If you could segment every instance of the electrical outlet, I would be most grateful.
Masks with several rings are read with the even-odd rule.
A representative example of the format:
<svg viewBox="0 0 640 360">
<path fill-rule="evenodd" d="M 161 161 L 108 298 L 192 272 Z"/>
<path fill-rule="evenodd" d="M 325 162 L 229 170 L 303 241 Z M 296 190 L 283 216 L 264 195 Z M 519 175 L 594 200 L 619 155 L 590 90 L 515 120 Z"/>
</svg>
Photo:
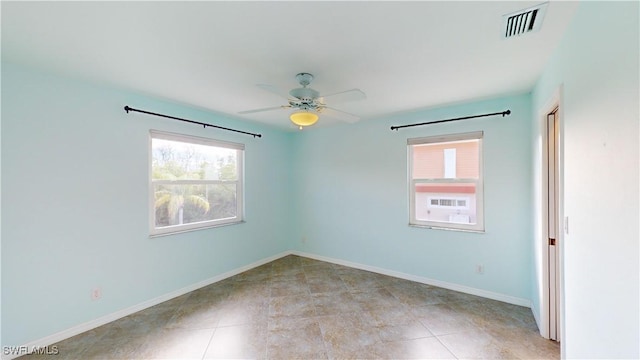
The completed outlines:
<svg viewBox="0 0 640 360">
<path fill-rule="evenodd" d="M 477 264 L 475 268 L 475 272 L 478 274 L 483 274 L 484 272 L 484 266 L 481 264 Z"/>
<path fill-rule="evenodd" d="M 96 287 L 91 290 L 91 292 L 90 297 L 92 301 L 95 301 L 101 299 L 102 295 L 102 291 L 100 287 Z"/>
</svg>

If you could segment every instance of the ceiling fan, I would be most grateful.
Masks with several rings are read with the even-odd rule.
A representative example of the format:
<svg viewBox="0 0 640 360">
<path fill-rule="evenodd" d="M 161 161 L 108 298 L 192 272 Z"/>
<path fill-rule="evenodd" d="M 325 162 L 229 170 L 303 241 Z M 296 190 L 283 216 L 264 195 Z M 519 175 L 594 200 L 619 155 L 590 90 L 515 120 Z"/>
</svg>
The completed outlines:
<svg viewBox="0 0 640 360">
<path fill-rule="evenodd" d="M 358 89 L 354 89 L 323 95 L 308 86 L 315 77 L 309 73 L 299 73 L 295 76 L 301 87 L 293 89 L 286 93 L 271 85 L 263 84 L 257 84 L 260 88 L 280 96 L 287 100 L 287 105 L 242 111 L 238 114 L 248 114 L 267 111 L 287 109 L 294 109 L 290 116 L 290 120 L 301 129 L 306 126 L 312 125 L 316 123 L 320 115 L 322 115 L 348 122 L 354 122 L 360 119 L 358 116 L 327 106 L 326 102 L 327 98 L 331 102 L 340 102 L 360 100 L 366 99 L 366 94 Z"/>
</svg>

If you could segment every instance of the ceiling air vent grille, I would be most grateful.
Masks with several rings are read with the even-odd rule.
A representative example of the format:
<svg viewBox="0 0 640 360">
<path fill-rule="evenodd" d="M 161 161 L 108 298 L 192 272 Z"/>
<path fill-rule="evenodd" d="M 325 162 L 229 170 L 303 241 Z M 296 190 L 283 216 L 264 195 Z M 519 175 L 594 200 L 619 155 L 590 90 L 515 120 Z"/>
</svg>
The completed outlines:
<svg viewBox="0 0 640 360">
<path fill-rule="evenodd" d="M 534 32 L 540 29 L 546 8 L 549 3 L 544 3 L 533 7 L 503 16 L 503 37 L 508 38 Z"/>
</svg>

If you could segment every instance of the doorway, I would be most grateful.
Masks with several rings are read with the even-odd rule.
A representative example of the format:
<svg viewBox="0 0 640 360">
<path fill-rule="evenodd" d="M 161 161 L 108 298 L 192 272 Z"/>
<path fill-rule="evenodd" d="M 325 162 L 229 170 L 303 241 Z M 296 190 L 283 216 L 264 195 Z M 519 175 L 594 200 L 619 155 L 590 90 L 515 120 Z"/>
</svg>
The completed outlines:
<svg viewBox="0 0 640 360">
<path fill-rule="evenodd" d="M 549 339 L 557 341 L 560 341 L 560 248 L 560 242 L 562 233 L 560 229 L 560 224 L 562 221 L 560 215 L 560 200 L 561 196 L 560 181 L 560 115 L 558 105 L 551 112 L 547 114 L 546 125 L 546 171 L 547 175 L 546 180 L 547 195 L 546 208 L 547 217 L 546 242 L 547 270 L 548 298 L 548 319 Z"/>
</svg>

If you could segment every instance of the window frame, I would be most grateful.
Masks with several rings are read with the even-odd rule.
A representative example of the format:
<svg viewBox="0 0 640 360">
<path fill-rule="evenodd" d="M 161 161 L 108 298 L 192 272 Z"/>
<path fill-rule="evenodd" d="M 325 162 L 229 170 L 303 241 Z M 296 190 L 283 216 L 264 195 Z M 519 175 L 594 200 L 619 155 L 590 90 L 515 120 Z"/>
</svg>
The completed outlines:
<svg viewBox="0 0 640 360">
<path fill-rule="evenodd" d="M 228 225 L 238 224 L 244 222 L 244 156 L 245 144 L 224 141 L 208 138 L 162 131 L 156 130 L 150 130 L 148 140 L 148 184 L 149 192 L 148 197 L 149 225 L 150 237 L 162 236 Z M 155 192 L 155 186 L 160 184 L 171 185 L 192 185 L 196 184 L 201 185 L 232 184 L 236 184 L 236 216 L 227 218 L 202 221 L 184 224 L 156 227 Z M 236 180 L 153 180 L 153 139 L 160 139 L 214 147 L 230 149 L 237 151 L 236 156 L 237 176 Z"/>
<path fill-rule="evenodd" d="M 484 218 L 484 194 L 483 147 L 484 131 L 478 131 L 476 132 L 460 133 L 407 139 L 408 173 L 409 215 L 409 225 L 412 226 L 433 229 L 437 229 L 485 233 Z M 416 186 L 420 184 L 429 184 L 432 183 L 474 183 L 476 187 L 476 224 L 467 224 L 448 222 L 418 220 L 416 216 Z M 414 145 L 434 144 L 461 141 L 466 141 L 468 140 L 478 140 L 478 179 L 456 178 L 445 178 L 443 172 L 443 178 L 435 178 L 413 179 L 414 159 Z"/>
</svg>

